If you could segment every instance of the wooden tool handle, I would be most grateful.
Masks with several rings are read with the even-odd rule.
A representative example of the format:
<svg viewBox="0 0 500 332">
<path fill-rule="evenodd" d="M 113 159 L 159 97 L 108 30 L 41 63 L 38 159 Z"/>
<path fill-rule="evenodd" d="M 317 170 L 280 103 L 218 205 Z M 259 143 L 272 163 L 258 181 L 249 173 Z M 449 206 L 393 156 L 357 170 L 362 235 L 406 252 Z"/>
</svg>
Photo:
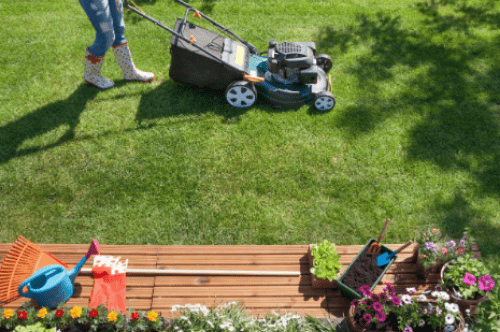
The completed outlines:
<svg viewBox="0 0 500 332">
<path fill-rule="evenodd" d="M 382 231 L 377 241 L 379 244 L 383 236 L 387 229 L 388 225 L 390 221 L 390 219 L 387 219 L 385 223 Z"/>
<path fill-rule="evenodd" d="M 407 247 L 413 243 L 412 241 L 408 241 L 408 242 L 396 250 L 396 253 L 399 253 L 400 252 Z"/>
</svg>

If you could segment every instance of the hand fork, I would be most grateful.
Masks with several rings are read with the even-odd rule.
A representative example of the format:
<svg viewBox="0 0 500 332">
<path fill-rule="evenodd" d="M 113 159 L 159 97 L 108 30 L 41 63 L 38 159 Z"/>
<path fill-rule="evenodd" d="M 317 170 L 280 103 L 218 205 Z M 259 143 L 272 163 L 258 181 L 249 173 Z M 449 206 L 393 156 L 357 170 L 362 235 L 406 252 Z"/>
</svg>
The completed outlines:
<svg viewBox="0 0 500 332">
<path fill-rule="evenodd" d="M 367 255 L 378 254 L 381 250 L 381 246 L 380 242 L 387 228 L 390 221 L 390 219 L 387 219 L 384 226 L 382 231 L 377 241 L 372 243 L 368 249 Z"/>
</svg>

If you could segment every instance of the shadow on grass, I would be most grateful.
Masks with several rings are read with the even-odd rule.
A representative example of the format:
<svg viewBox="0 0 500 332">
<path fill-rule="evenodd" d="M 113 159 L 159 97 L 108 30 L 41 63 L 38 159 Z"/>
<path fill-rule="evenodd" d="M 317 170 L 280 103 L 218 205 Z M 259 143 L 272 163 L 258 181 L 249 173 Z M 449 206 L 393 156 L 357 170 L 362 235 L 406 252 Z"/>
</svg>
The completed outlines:
<svg viewBox="0 0 500 332">
<path fill-rule="evenodd" d="M 406 28 L 402 17 L 382 12 L 375 16 L 359 15 L 355 23 L 341 31 L 327 26 L 318 33 L 319 45 L 330 48 L 338 46 L 341 53 L 349 52 L 352 45 L 364 44 L 368 48 L 347 71 L 355 79 L 359 97 L 353 105 L 343 108 L 332 125 L 343 129 L 349 139 L 355 140 L 383 127 L 384 122 L 390 118 L 408 116 L 422 119 L 414 126 L 407 129 L 406 157 L 408 162 L 430 162 L 447 172 L 468 173 L 475 182 L 474 189 L 469 191 L 480 200 L 486 196 L 500 198 L 500 63 L 497 58 L 500 53 L 500 37 L 485 37 L 476 31 L 500 28 L 500 13 L 495 9 L 496 3 L 471 4 L 465 1 L 446 0 L 438 1 L 433 0 L 418 4 L 416 10 L 424 17 L 419 29 Z M 479 233 L 483 241 L 479 246 L 487 249 L 483 256 L 500 254 L 500 245 L 487 242 L 500 237 L 500 226 L 493 222 L 495 216 L 474 208 L 471 202 L 458 189 L 450 189 L 456 196 L 450 200 L 431 203 L 429 219 L 436 220 L 445 229 L 454 235 L 461 235 L 464 226 L 470 226 Z"/>
<path fill-rule="evenodd" d="M 85 110 L 87 102 L 93 100 L 100 91 L 96 88 L 84 83 L 77 88 L 69 97 L 63 100 L 48 104 L 20 118 L 6 124 L 0 127 L 0 164 L 6 163 L 11 159 L 28 155 L 56 147 L 74 138 L 75 134 L 75 129 L 79 122 L 80 114 Z M 56 141 L 47 145 L 18 149 L 27 140 L 35 138 L 55 129 L 63 125 L 69 125 L 69 129 Z"/>
</svg>

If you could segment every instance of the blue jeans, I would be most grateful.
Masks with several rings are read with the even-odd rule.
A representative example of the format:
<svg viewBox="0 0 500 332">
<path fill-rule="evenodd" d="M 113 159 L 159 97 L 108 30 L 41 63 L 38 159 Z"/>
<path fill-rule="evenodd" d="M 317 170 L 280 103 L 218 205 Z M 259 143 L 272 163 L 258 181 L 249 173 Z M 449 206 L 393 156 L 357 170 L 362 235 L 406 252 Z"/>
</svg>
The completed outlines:
<svg viewBox="0 0 500 332">
<path fill-rule="evenodd" d="M 80 3 L 91 22 L 96 32 L 95 40 L 92 46 L 88 47 L 88 51 L 93 55 L 98 57 L 103 56 L 110 47 L 119 45 L 126 42 L 124 35 L 125 27 L 122 11 L 123 13 L 123 5 L 122 0 L 79 0 Z M 120 11 L 116 8 L 118 4 Z"/>
</svg>

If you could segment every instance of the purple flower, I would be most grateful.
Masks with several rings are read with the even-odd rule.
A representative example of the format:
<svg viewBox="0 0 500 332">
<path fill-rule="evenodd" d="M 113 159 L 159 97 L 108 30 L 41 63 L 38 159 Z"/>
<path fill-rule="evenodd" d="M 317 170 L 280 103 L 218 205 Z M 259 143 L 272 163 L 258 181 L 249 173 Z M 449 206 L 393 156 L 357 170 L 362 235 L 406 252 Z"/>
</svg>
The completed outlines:
<svg viewBox="0 0 500 332">
<path fill-rule="evenodd" d="M 410 294 L 412 294 L 416 292 L 416 288 L 414 287 L 410 287 L 412 288 L 407 288 L 406 291 Z"/>
<path fill-rule="evenodd" d="M 360 287 L 360 291 L 363 296 L 370 296 L 371 292 L 370 286 L 368 285 L 364 285 Z"/>
<path fill-rule="evenodd" d="M 402 332 L 413 332 L 412 328 L 408 325 L 404 328 L 404 331 Z"/>
<path fill-rule="evenodd" d="M 466 245 L 466 241 L 465 238 L 461 240 L 460 243 L 461 246 L 465 246 Z"/>
<path fill-rule="evenodd" d="M 479 278 L 478 283 L 479 289 L 487 292 L 491 291 L 495 285 L 495 284 L 494 280 L 492 280 L 490 275 L 486 275 Z"/>
<path fill-rule="evenodd" d="M 433 251 L 435 250 L 435 246 L 436 246 L 434 242 L 426 242 L 425 245 L 425 249 L 430 250 L 428 251 Z"/>
<path fill-rule="evenodd" d="M 375 317 L 379 322 L 384 322 L 386 319 L 386 315 L 382 312 L 378 311 L 380 312 L 376 312 Z"/>
<path fill-rule="evenodd" d="M 463 279 L 463 281 L 466 285 L 471 286 L 476 282 L 476 277 L 475 277 L 471 274 L 470 273 L 466 273 Z"/>
<path fill-rule="evenodd" d="M 383 305 L 379 302 L 374 302 L 372 306 L 372 308 L 376 311 L 380 311 L 378 312 L 382 311 L 383 307 Z"/>
<path fill-rule="evenodd" d="M 436 292 L 437 291 L 441 291 L 442 289 L 442 287 L 438 285 L 435 287 Z"/>
<path fill-rule="evenodd" d="M 452 240 L 449 240 L 451 241 L 446 242 L 446 246 L 447 246 L 451 249 L 455 248 L 456 246 L 456 242 Z"/>
<path fill-rule="evenodd" d="M 371 323 L 372 317 L 370 314 L 366 313 L 361 319 L 362 324 L 364 322 L 363 326 L 367 326 Z"/>
<path fill-rule="evenodd" d="M 359 300 L 358 299 L 354 299 L 353 301 L 352 299 L 351 306 L 357 306 L 359 304 Z"/>
<path fill-rule="evenodd" d="M 386 290 L 387 290 L 390 295 L 394 295 L 395 294 L 395 290 L 392 285 L 391 283 L 387 282 L 385 282 L 386 288 L 383 289 Z"/>
<path fill-rule="evenodd" d="M 392 303 L 397 306 L 401 305 L 401 300 L 398 296 L 394 295 L 392 295 L 391 298 Z"/>
<path fill-rule="evenodd" d="M 385 301 L 387 300 L 387 295 L 385 293 L 382 293 L 378 294 L 380 301 L 384 302 Z"/>
<path fill-rule="evenodd" d="M 371 294 L 370 295 L 370 299 L 374 302 L 380 301 L 379 300 L 379 298 L 377 294 L 373 293 Z"/>
</svg>

